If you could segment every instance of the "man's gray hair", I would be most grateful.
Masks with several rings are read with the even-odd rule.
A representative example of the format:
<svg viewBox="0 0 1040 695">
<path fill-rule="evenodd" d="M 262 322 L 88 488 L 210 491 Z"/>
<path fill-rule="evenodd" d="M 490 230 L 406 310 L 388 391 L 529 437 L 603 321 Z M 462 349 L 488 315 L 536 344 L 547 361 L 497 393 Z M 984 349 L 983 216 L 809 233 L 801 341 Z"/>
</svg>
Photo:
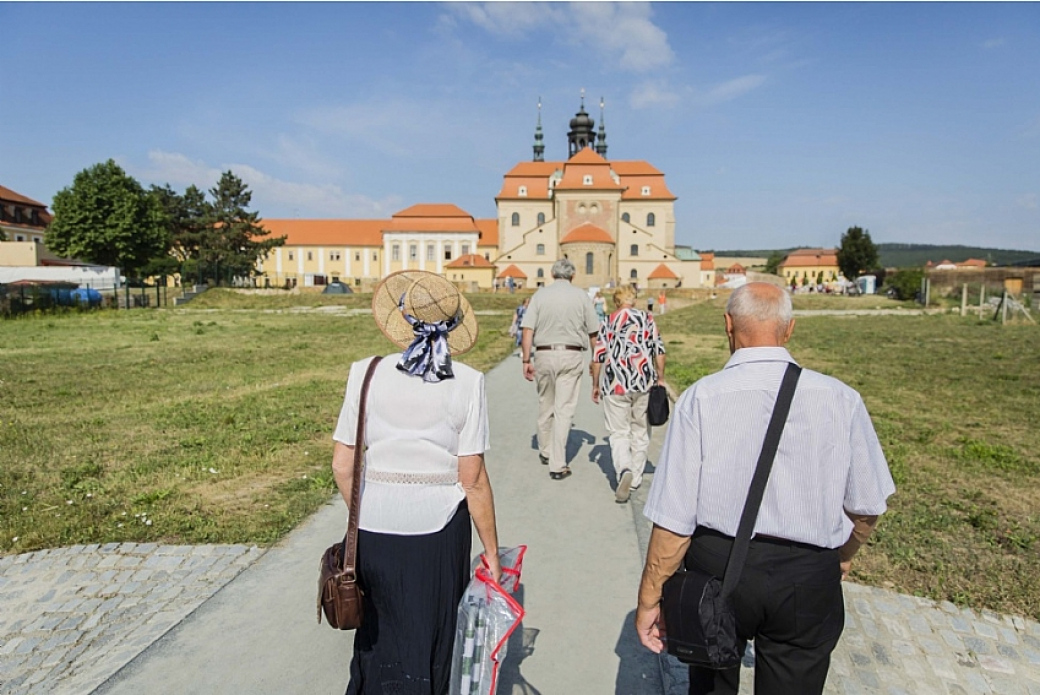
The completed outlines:
<svg viewBox="0 0 1040 695">
<path fill-rule="evenodd" d="M 553 278 L 571 280 L 576 272 L 576 268 L 573 262 L 566 258 L 556 260 L 551 269 L 551 274 Z"/>
<path fill-rule="evenodd" d="M 741 286 L 732 293 L 727 303 L 726 311 L 733 319 L 736 324 L 744 320 L 775 323 L 779 334 L 785 332 L 793 317 L 793 311 L 790 296 L 786 290 L 779 288 L 775 291 L 756 291 L 755 283 Z"/>
</svg>

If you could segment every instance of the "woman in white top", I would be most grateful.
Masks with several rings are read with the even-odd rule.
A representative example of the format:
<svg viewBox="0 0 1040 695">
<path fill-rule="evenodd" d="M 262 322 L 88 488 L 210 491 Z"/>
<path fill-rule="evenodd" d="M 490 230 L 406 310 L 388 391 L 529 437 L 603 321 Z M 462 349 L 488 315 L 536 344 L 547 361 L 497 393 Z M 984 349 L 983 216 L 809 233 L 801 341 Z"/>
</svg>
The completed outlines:
<svg viewBox="0 0 1040 695">
<path fill-rule="evenodd" d="M 423 271 L 404 271 L 388 276 L 373 292 L 373 314 L 379 328 L 405 352 L 391 355 L 377 365 L 369 388 L 364 443 L 367 447 L 360 505 L 357 561 L 360 584 L 364 592 L 364 621 L 355 636 L 347 695 L 446 695 L 449 690 L 450 665 L 458 604 L 468 582 L 471 551 L 471 517 L 496 580 L 500 577 L 493 497 L 483 458 L 489 442 L 483 373 L 451 360 L 474 345 L 478 326 L 469 304 L 453 285 L 440 276 Z M 353 457 L 361 383 L 372 357 L 352 364 L 344 402 L 334 437 L 336 442 L 332 466 L 339 490 L 349 505 L 353 482 Z"/>
</svg>

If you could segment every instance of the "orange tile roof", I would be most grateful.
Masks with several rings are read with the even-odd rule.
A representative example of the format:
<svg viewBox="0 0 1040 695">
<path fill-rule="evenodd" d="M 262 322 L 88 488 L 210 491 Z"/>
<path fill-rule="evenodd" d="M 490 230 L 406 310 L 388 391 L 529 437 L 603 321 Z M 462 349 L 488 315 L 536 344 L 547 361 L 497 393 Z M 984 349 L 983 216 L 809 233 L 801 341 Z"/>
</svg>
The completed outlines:
<svg viewBox="0 0 1040 695">
<path fill-rule="evenodd" d="M 835 250 L 816 249 L 802 250 L 798 253 L 792 252 L 777 266 L 781 268 L 790 267 L 812 267 L 816 266 L 833 267 L 838 267 L 837 256 Z M 814 253 L 805 253 L 805 251 L 811 251 Z"/>
<path fill-rule="evenodd" d="M 548 179 L 556 172 L 570 170 L 570 174 L 578 174 L 576 184 L 572 176 L 567 176 L 556 188 L 603 188 L 602 183 L 610 189 L 624 188 L 622 197 L 626 200 L 677 200 L 676 196 L 667 188 L 663 172 L 644 160 L 608 161 L 589 148 L 585 148 L 566 162 L 520 162 L 505 174 L 502 187 L 495 199 L 547 199 L 549 195 Z M 586 173 L 594 175 L 594 185 L 589 187 L 584 186 L 583 178 Z M 621 178 L 620 186 L 614 183 L 609 174 L 611 170 Z M 578 170 L 575 166 L 608 167 L 604 169 Z M 643 186 L 650 186 L 651 192 L 649 196 L 642 196 Z M 519 196 L 519 186 L 526 186 L 527 196 Z"/>
<path fill-rule="evenodd" d="M 679 276 L 666 265 L 662 263 L 657 266 L 648 276 L 649 279 L 678 279 Z"/>
<path fill-rule="evenodd" d="M 746 268 L 739 263 L 733 263 L 725 272 L 732 274 L 746 274 Z"/>
<path fill-rule="evenodd" d="M 482 256 L 477 254 L 467 254 L 459 257 L 445 267 L 454 268 L 470 267 L 495 268 L 493 264 Z"/>
<path fill-rule="evenodd" d="M 701 270 L 714 270 L 714 252 L 702 252 L 699 253 L 701 260 Z"/>
<path fill-rule="evenodd" d="M 383 228 L 387 231 L 434 232 L 456 231 L 461 232 L 474 232 L 479 231 L 471 215 L 453 204 L 416 204 L 393 215 L 389 223 Z"/>
<path fill-rule="evenodd" d="M 615 172 L 623 177 L 630 176 L 664 176 L 662 172 L 648 162 L 641 160 L 629 160 L 625 161 L 611 161 L 611 165 Z"/>
<path fill-rule="evenodd" d="M 286 236 L 286 246 L 375 246 L 379 247 L 383 246 L 382 231 L 388 224 L 388 220 L 326 219 L 263 219 L 261 225 L 272 232 L 271 237 Z"/>
<path fill-rule="evenodd" d="M 642 175 L 640 176 L 621 176 L 622 184 L 626 189 L 621 196 L 623 200 L 674 200 L 678 199 L 666 186 L 663 175 L 654 176 Z M 649 195 L 643 195 L 642 190 L 647 185 L 650 190 Z"/>
<path fill-rule="evenodd" d="M 512 277 L 522 279 L 527 279 L 527 275 L 515 265 L 511 264 L 506 269 L 499 273 L 498 277 L 505 278 Z"/>
<path fill-rule="evenodd" d="M 836 254 L 837 249 L 809 248 L 801 248 L 789 252 L 788 256 L 807 255 L 815 255 Z"/>
<path fill-rule="evenodd" d="M 979 259 L 972 259 L 970 258 L 958 264 L 957 263 L 958 267 L 986 267 L 986 261 Z"/>
<path fill-rule="evenodd" d="M 499 228 L 497 219 L 478 219 L 474 221 L 480 232 L 480 237 L 478 243 L 478 247 L 498 247 L 498 234 Z"/>
<path fill-rule="evenodd" d="M 585 223 L 575 228 L 569 232 L 561 239 L 560 243 L 564 244 L 580 242 L 609 243 L 613 245 L 614 241 L 610 234 L 601 228 L 589 223 Z"/>
<path fill-rule="evenodd" d="M 6 202 L 10 202 L 42 207 L 46 207 L 44 204 L 29 198 L 1 185 L 0 188 L 0 199 Z"/>
</svg>

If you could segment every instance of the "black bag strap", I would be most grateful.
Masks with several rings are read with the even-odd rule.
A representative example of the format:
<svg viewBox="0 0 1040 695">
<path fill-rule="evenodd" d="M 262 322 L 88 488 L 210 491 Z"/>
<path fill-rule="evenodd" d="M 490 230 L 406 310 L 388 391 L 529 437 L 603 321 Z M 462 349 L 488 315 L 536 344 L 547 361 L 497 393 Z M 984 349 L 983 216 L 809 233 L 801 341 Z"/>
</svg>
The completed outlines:
<svg viewBox="0 0 1040 695">
<path fill-rule="evenodd" d="M 340 570 L 350 575 L 355 576 L 359 512 L 364 462 L 365 442 L 366 408 L 368 390 L 376 368 L 383 357 L 377 355 L 371 361 L 366 371 L 362 384 L 358 408 L 358 415 L 354 450 L 353 483 L 349 508 L 347 529 L 343 543 L 344 549 L 341 555 L 341 561 Z"/>
<path fill-rule="evenodd" d="M 730 596 L 738 583 L 744 567 L 751 537 L 755 525 L 769 475 L 774 461 L 802 368 L 791 361 L 787 367 L 777 397 L 776 403 L 768 425 L 763 445 L 740 520 L 737 533 L 733 543 L 723 579 L 722 598 Z"/>
</svg>

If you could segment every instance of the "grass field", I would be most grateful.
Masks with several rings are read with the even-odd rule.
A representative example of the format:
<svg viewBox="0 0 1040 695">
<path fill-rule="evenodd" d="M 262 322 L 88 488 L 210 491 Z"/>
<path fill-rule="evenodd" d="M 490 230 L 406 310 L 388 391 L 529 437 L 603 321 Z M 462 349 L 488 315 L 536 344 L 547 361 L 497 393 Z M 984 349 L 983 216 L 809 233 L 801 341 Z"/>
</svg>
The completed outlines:
<svg viewBox="0 0 1040 695">
<path fill-rule="evenodd" d="M 855 580 L 934 598 L 1040 618 L 1040 329 L 1032 325 L 1007 325 L 950 315 L 927 316 L 827 316 L 798 318 L 790 349 L 801 364 L 841 379 L 861 392 L 876 427 L 898 487 L 870 546 L 862 551 L 853 566 Z M 668 378 L 679 390 L 723 365 L 728 357 L 722 317 L 724 305 L 720 301 L 667 314 L 659 319 L 669 352 Z M 824 308 L 807 306 L 797 296 L 795 308 Z"/>
<path fill-rule="evenodd" d="M 272 542 L 329 499 L 333 486 L 330 471 L 331 437 L 351 361 L 390 348 L 367 315 L 350 315 L 348 310 L 368 307 L 369 296 L 250 295 L 214 290 L 175 310 L 142 310 L 30 317 L 0 322 L 0 553 L 105 541 Z M 873 540 L 853 565 L 856 580 L 930 597 L 1040 618 L 1040 329 L 1031 325 L 1007 325 L 949 315 L 925 316 L 827 316 L 799 318 L 790 350 L 803 365 L 840 378 L 861 392 L 872 415 L 899 489 Z M 720 368 L 728 358 L 720 300 L 666 313 L 659 321 L 669 350 L 668 379 L 679 389 Z M 517 297 L 482 295 L 474 299 L 482 330 L 477 348 L 460 360 L 484 370 L 508 355 L 513 344 L 506 331 Z M 797 296 L 796 309 L 893 308 L 899 304 L 882 299 Z"/>
<path fill-rule="evenodd" d="M 350 363 L 367 355 L 392 351 L 368 315 L 338 315 L 299 308 L 368 307 L 370 296 L 287 295 L 263 298 L 213 289 L 183 309 L 115 311 L 27 317 L 0 322 L 0 553 L 106 541 L 273 542 L 326 501 L 334 488 L 329 466 L 334 428 Z M 492 367 L 510 352 L 513 343 L 506 332 L 516 298 L 481 296 L 474 300 L 482 328 L 477 346 L 459 360 L 483 370 Z"/>
</svg>

